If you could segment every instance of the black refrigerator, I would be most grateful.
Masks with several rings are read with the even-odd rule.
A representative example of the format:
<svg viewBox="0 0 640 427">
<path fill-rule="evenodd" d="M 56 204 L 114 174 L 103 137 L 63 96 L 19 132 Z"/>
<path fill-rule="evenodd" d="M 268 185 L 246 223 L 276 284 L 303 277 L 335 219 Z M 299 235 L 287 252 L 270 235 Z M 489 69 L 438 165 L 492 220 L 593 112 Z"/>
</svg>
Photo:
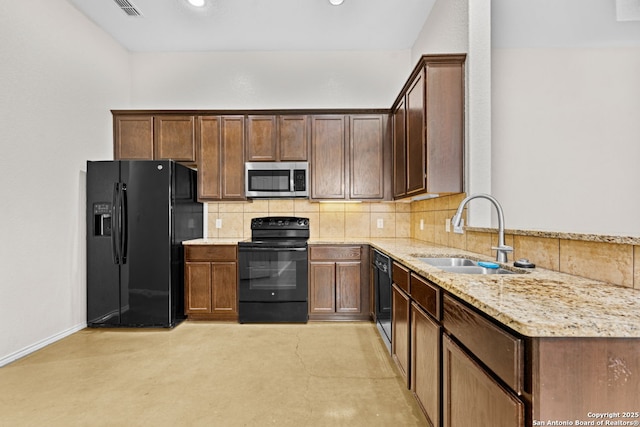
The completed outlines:
<svg viewBox="0 0 640 427">
<path fill-rule="evenodd" d="M 184 270 L 183 241 L 203 237 L 203 206 L 197 200 L 197 179 L 195 171 L 172 161 L 141 160 L 137 161 L 87 161 L 87 323 L 89 327 L 173 327 L 184 319 Z"/>
</svg>

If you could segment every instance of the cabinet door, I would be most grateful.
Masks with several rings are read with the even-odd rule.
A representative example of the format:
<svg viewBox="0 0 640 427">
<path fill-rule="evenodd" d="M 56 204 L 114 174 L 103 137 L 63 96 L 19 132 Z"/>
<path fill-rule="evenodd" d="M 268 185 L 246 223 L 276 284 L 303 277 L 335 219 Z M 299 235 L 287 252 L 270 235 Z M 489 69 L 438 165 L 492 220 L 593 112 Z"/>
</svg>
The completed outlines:
<svg viewBox="0 0 640 427">
<path fill-rule="evenodd" d="M 310 313 L 334 313 L 336 308 L 335 304 L 336 298 L 335 290 L 336 264 L 333 262 L 309 262 L 309 309 Z"/>
<path fill-rule="evenodd" d="M 409 88 L 406 96 L 407 126 L 407 150 L 406 154 L 407 160 L 407 186 L 406 193 L 411 194 L 425 190 L 425 140 L 424 136 L 425 116 L 424 102 L 425 98 L 424 73 L 420 72 L 416 77 Z"/>
<path fill-rule="evenodd" d="M 279 160 L 284 161 L 307 161 L 308 157 L 308 142 L 309 138 L 308 125 L 308 117 L 303 115 L 283 115 L 279 117 L 279 129 L 278 133 L 279 137 Z"/>
<path fill-rule="evenodd" d="M 221 137 L 220 133 L 221 127 L 221 118 L 217 116 L 203 116 L 198 118 L 197 134 L 198 144 L 198 200 L 219 200 L 221 197 Z"/>
<path fill-rule="evenodd" d="M 170 159 L 178 161 L 191 162 L 195 162 L 195 120 L 194 116 L 154 116 L 154 155 L 156 160 L 165 160 Z"/>
<path fill-rule="evenodd" d="M 393 163 L 394 197 L 400 197 L 406 194 L 407 179 L 406 158 L 406 108 L 405 100 L 402 99 L 393 113 Z"/>
<path fill-rule="evenodd" d="M 221 121 L 221 141 L 222 147 L 221 158 L 221 167 L 222 199 L 237 200 L 245 200 L 244 175 L 244 116 L 222 116 Z"/>
<path fill-rule="evenodd" d="M 350 159 L 349 177 L 350 185 L 350 199 L 382 199 L 384 195 L 384 164 L 383 159 L 384 141 L 383 118 L 378 115 L 355 115 L 350 117 L 349 133 Z"/>
<path fill-rule="evenodd" d="M 392 356 L 405 380 L 409 389 L 409 354 L 410 344 L 409 340 L 410 310 L 410 298 L 394 284 L 392 288 L 392 341 L 391 348 Z"/>
<path fill-rule="evenodd" d="M 348 165 L 345 148 L 345 116 L 313 116 L 312 121 L 311 166 L 311 198 L 318 199 L 346 199 L 346 169 Z"/>
<path fill-rule="evenodd" d="M 216 262 L 211 264 L 212 274 L 212 294 L 211 305 L 213 313 L 222 313 L 237 314 L 237 262 Z"/>
<path fill-rule="evenodd" d="M 470 425 L 470 420 L 476 425 L 481 426 L 504 427 L 517 427 L 524 426 L 524 404 L 511 392 L 504 388 L 487 373 L 468 355 L 450 339 L 447 335 L 443 335 L 442 341 L 443 349 L 443 427 L 465 427 Z"/>
<path fill-rule="evenodd" d="M 185 309 L 187 313 L 211 313 L 211 264 L 208 262 L 187 262 L 185 265 L 185 284 L 186 288 Z"/>
<path fill-rule="evenodd" d="M 463 64 L 459 61 L 453 62 L 426 63 L 426 140 L 427 172 L 426 185 L 427 191 L 433 193 L 462 192 L 463 186 L 464 106 L 464 75 Z"/>
<path fill-rule="evenodd" d="M 335 305 L 337 313 L 360 313 L 362 309 L 361 304 L 361 278 L 360 276 L 361 262 L 340 262 L 336 263 L 336 277 L 335 281 L 336 285 L 336 301 Z"/>
<path fill-rule="evenodd" d="M 114 158 L 117 160 L 153 160 L 154 156 L 153 125 L 153 117 L 148 115 L 114 116 Z"/>
<path fill-rule="evenodd" d="M 247 116 L 247 161 L 278 161 L 276 122 L 276 117 L 272 115 L 266 116 Z"/>
<path fill-rule="evenodd" d="M 441 347 L 440 345 L 441 326 L 416 304 L 412 302 L 411 307 L 411 361 L 410 365 L 411 389 L 419 404 L 432 426 L 440 426 L 440 421 L 441 384 L 440 375 Z"/>
</svg>

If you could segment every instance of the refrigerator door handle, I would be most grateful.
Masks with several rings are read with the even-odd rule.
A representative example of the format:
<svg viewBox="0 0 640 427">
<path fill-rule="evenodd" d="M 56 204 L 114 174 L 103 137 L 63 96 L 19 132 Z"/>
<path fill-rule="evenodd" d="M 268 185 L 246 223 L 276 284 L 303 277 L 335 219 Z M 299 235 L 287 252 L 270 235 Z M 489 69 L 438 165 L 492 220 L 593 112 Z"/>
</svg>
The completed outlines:
<svg viewBox="0 0 640 427">
<path fill-rule="evenodd" d="M 112 210 L 111 219 L 116 223 L 112 224 L 111 241 L 112 252 L 113 260 L 116 265 L 120 263 L 119 258 L 119 219 L 118 214 L 119 210 L 118 206 L 119 202 L 119 185 L 116 181 L 113 188 Z"/>
<path fill-rule="evenodd" d="M 122 215 L 120 219 L 120 255 L 122 264 L 126 264 L 127 257 L 128 241 L 128 209 L 127 188 L 126 184 L 122 182 L 121 186 L 120 197 L 120 207 Z"/>
</svg>

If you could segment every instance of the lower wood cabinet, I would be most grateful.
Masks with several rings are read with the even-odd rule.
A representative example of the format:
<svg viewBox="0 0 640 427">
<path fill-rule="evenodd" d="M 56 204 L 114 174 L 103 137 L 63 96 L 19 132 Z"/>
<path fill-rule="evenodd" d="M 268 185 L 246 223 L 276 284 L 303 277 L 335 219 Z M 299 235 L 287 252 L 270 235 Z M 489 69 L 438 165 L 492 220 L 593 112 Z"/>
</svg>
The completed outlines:
<svg viewBox="0 0 640 427">
<path fill-rule="evenodd" d="M 441 376 L 440 372 L 441 360 L 441 338 L 442 326 L 417 304 L 414 301 L 411 305 L 411 352 L 410 371 L 411 375 L 410 388 L 431 426 L 436 427 L 441 425 Z"/>
<path fill-rule="evenodd" d="M 191 245 L 185 247 L 185 311 L 189 319 L 212 320 L 238 320 L 237 299 L 237 245 Z"/>
<path fill-rule="evenodd" d="M 369 295 L 368 278 L 364 271 L 368 266 L 368 262 L 363 260 L 364 252 L 362 246 L 338 246 L 318 245 L 309 247 L 309 319 L 322 320 L 342 319 L 347 320 L 369 320 L 369 306 L 368 301 Z"/>
<path fill-rule="evenodd" d="M 408 379 L 408 385 L 431 427 L 454 427 L 474 425 L 482 426 L 517 427 L 525 425 L 525 402 L 519 395 L 524 379 L 523 360 L 523 341 L 486 319 L 474 310 L 455 299 L 435 284 L 395 262 L 393 266 L 393 281 L 392 356 L 402 376 Z"/>
<path fill-rule="evenodd" d="M 594 413 L 613 413 L 611 422 L 638 420 L 638 397 L 640 393 L 640 340 L 635 338 L 595 337 L 531 337 L 523 336 L 475 307 L 398 263 L 393 262 L 393 281 L 392 356 L 401 374 L 410 378 L 410 388 L 431 427 L 464 427 L 468 426 L 519 427 L 534 425 L 547 425 L 547 421 L 563 422 L 567 425 L 594 425 Z M 407 365 L 407 351 L 411 355 Z M 407 324 L 410 331 L 407 339 Z"/>
<path fill-rule="evenodd" d="M 524 403 L 515 396 L 512 392 L 501 385 L 447 335 L 442 337 L 443 353 L 443 427 L 466 427 L 470 425 L 500 427 L 517 427 L 524 426 Z"/>
<path fill-rule="evenodd" d="M 411 299 L 409 296 L 409 279 L 410 275 L 409 270 L 400 264 L 393 262 L 391 268 L 391 276 L 393 284 L 391 291 L 391 356 L 396 363 L 400 372 L 407 382 L 407 389 L 411 386 L 409 374 L 410 352 L 410 315 Z"/>
<path fill-rule="evenodd" d="M 409 368 L 410 328 L 409 330 L 410 320 L 410 297 L 395 284 L 392 287 L 392 333 L 391 354 L 407 384 L 408 389 L 410 385 Z"/>
</svg>

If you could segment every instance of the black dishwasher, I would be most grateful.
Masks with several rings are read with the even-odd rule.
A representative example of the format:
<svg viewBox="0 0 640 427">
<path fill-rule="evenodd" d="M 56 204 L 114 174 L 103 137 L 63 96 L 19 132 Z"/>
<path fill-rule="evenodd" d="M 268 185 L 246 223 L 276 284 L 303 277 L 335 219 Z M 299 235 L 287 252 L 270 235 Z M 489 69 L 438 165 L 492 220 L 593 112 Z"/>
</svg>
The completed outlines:
<svg viewBox="0 0 640 427">
<path fill-rule="evenodd" d="M 376 325 L 383 340 L 390 353 L 391 351 L 391 345 L 392 327 L 391 323 L 392 317 L 392 298 L 391 289 L 392 283 L 391 270 L 391 261 L 389 257 L 374 249 L 373 261 L 375 302 L 375 315 Z"/>
</svg>

